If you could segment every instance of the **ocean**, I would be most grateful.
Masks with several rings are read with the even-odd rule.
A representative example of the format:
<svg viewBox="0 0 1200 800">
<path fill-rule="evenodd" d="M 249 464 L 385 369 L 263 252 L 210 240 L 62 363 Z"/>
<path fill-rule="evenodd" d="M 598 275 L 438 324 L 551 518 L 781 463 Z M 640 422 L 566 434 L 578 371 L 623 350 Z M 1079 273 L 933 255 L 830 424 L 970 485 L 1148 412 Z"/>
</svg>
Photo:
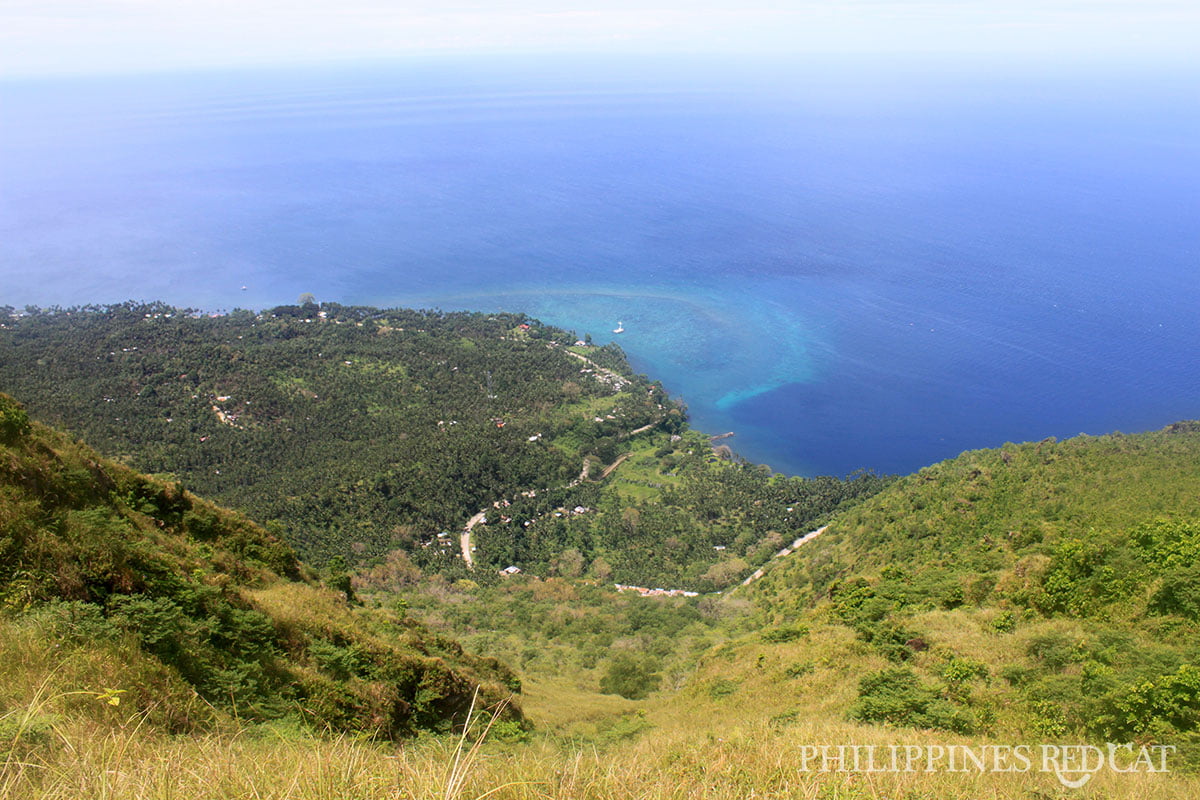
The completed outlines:
<svg viewBox="0 0 1200 800">
<path fill-rule="evenodd" d="M 0 82 L 0 304 L 73 305 L 139 299 L 209 309 L 256 308 L 294 302 L 304 291 L 336 303 L 517 311 L 624 348 L 634 365 L 686 402 L 696 429 L 723 434 L 741 456 L 793 475 L 908 472 L 965 450 L 1053 436 L 1141 430 L 1200 415 L 1200 105 L 1195 102 L 1196 73 L 1132 68 L 860 63 L 847 60 L 545 59 L 439 60 L 248 71 Z"/>
</svg>

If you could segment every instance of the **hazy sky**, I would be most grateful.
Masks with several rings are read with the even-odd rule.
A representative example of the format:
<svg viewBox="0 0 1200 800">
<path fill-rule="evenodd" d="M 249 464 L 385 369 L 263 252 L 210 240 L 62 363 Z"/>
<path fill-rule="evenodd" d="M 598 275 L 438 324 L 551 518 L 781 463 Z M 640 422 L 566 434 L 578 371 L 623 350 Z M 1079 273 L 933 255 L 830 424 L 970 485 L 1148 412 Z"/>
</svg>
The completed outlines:
<svg viewBox="0 0 1200 800">
<path fill-rule="evenodd" d="M 466 0 L 41 0 L 0 0 L 0 75 L 76 73 L 393 57 L 452 52 L 824 53 L 829 52 L 1012 54 L 1021 57 L 1095 58 L 1184 57 L 1200 37 L 1200 0 L 683 0 L 513 0 L 509 2 L 473 2 Z"/>
</svg>

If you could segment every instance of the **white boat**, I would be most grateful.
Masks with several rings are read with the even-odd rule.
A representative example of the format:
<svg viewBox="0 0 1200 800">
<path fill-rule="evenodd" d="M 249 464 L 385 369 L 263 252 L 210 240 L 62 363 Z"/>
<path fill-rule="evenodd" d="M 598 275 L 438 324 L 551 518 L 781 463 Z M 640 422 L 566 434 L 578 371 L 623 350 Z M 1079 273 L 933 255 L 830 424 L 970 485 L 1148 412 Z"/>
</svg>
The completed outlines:
<svg viewBox="0 0 1200 800">
<path fill-rule="evenodd" d="M 613 329 L 613 333 L 619 334 L 624 332 L 623 322 L 619 321 L 617 328 Z"/>
</svg>

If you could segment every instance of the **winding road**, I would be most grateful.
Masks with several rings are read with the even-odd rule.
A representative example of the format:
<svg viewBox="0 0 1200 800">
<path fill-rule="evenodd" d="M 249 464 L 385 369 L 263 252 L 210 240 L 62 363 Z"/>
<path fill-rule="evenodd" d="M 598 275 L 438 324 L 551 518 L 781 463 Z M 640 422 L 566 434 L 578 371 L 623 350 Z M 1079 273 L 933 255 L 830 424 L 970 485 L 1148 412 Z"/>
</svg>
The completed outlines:
<svg viewBox="0 0 1200 800">
<path fill-rule="evenodd" d="M 461 556 L 469 569 L 474 569 L 472 529 L 485 520 L 490 510 L 497 508 L 498 500 L 489 508 L 485 508 L 469 519 L 460 535 L 460 544 Z M 600 366 L 583 355 L 565 349 L 560 351 L 585 362 L 597 373 L 602 374 L 613 388 L 620 390 L 629 380 L 612 370 Z M 589 455 L 584 457 L 580 475 L 562 488 L 573 488 L 589 478 L 589 472 L 594 461 L 593 457 Z M 633 453 L 625 453 L 618 457 L 614 462 L 604 469 L 596 480 L 601 480 L 606 478 Z M 653 429 L 659 422 L 653 422 L 621 435 L 621 438 L 629 438 Z"/>
</svg>

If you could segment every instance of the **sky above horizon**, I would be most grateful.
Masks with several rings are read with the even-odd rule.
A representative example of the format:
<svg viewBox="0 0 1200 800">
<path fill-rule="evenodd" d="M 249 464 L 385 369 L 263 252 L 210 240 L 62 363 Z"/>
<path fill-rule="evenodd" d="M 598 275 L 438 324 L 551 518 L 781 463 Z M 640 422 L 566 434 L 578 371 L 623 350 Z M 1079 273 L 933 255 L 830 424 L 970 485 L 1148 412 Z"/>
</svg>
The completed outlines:
<svg viewBox="0 0 1200 800">
<path fill-rule="evenodd" d="M 721 0 L 514 0 L 504 3 L 463 0 L 53 0 L 0 0 L 0 76 L 68 75 L 399 58 L 446 54 L 545 53 L 707 53 L 739 55 L 894 54 L 1031 58 L 1041 60 L 1190 60 L 1200 22 L 1200 4 L 1192 0 Z"/>
</svg>

